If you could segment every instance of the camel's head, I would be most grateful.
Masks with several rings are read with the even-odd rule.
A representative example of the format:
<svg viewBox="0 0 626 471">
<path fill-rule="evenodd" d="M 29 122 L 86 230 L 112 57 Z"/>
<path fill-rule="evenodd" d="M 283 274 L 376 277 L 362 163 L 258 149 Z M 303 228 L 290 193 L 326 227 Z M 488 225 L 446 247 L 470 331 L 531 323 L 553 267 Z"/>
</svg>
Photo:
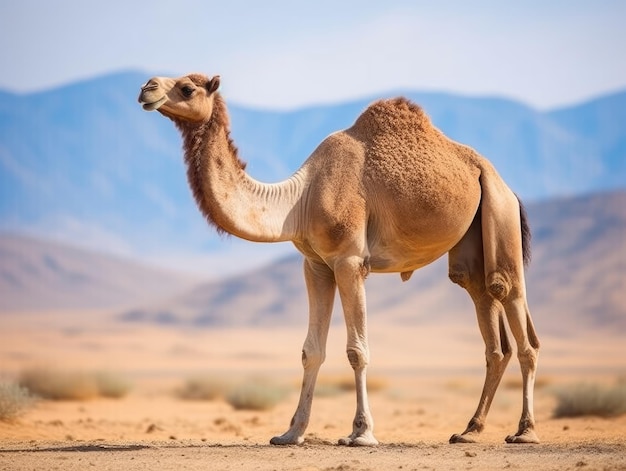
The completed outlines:
<svg viewBox="0 0 626 471">
<path fill-rule="evenodd" d="M 138 100 L 145 110 L 150 111 L 157 110 L 166 116 L 176 120 L 191 122 L 207 122 L 212 115 L 214 95 L 220 84 L 220 77 L 215 75 L 212 79 L 200 74 L 192 74 L 177 79 L 162 77 L 156 77 L 151 79 L 145 84 L 141 88 Z"/>
</svg>

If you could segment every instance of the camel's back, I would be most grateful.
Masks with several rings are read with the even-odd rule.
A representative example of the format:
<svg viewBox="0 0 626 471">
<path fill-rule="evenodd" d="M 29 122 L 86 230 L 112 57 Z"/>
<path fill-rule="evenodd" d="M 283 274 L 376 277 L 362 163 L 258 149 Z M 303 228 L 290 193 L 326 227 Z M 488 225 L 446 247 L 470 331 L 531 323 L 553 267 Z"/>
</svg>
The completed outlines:
<svg viewBox="0 0 626 471">
<path fill-rule="evenodd" d="M 416 128 L 424 132 L 431 132 L 433 126 L 428 116 L 420 106 L 403 97 L 399 97 L 392 99 L 380 100 L 373 103 L 358 117 L 351 129 L 357 132 L 362 132 L 366 135 L 370 136 L 387 132 L 396 132 L 405 130 L 412 134 Z"/>
<path fill-rule="evenodd" d="M 404 98 L 377 101 L 366 109 L 347 132 L 362 143 L 365 151 L 363 175 L 370 187 L 380 191 L 389 192 L 394 199 L 411 200 L 423 206 L 441 206 L 441 200 L 455 198 L 455 194 L 467 192 L 475 181 L 477 185 L 479 172 L 478 163 L 482 158 L 470 148 L 460 145 L 448 138 L 432 124 L 429 118 L 422 108 Z"/>
</svg>

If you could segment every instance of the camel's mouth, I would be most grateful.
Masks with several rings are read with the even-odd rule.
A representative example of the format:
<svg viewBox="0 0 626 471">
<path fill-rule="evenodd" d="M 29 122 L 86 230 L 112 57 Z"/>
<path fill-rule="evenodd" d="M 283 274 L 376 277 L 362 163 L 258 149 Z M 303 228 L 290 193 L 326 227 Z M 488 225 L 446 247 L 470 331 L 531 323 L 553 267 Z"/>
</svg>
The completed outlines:
<svg viewBox="0 0 626 471">
<path fill-rule="evenodd" d="M 164 96 L 158 100 L 154 102 L 148 103 L 141 103 L 144 110 L 148 111 L 152 111 L 156 110 L 161 106 L 167 101 L 167 96 Z"/>
</svg>

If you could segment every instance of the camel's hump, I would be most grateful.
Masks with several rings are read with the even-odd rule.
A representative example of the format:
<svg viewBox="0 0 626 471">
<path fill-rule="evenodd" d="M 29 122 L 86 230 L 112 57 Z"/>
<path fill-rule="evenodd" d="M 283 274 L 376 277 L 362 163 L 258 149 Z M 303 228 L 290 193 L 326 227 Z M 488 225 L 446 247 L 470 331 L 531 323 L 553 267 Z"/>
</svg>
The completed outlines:
<svg viewBox="0 0 626 471">
<path fill-rule="evenodd" d="M 425 111 L 417 104 L 404 97 L 399 97 L 391 99 L 385 99 L 377 101 L 368 106 L 364 112 L 358 117 L 354 125 L 356 127 L 366 126 L 371 130 L 375 129 L 382 130 L 408 126 L 412 128 L 416 127 L 424 131 L 426 131 L 432 128 L 431 122 Z"/>
</svg>

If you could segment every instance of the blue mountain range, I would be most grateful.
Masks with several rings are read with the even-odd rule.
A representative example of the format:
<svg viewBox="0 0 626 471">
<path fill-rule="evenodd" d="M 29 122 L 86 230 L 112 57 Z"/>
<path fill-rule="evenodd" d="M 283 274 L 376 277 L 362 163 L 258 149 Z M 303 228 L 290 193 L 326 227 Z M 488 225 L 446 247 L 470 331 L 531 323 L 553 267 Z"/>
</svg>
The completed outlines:
<svg viewBox="0 0 626 471">
<path fill-rule="evenodd" d="M 22 95 L 0 91 L 0 231 L 21 232 L 114 251 L 142 254 L 186 251 L 211 252 L 221 240 L 206 225 L 195 206 L 187 186 L 179 136 L 171 122 L 156 113 L 145 113 L 136 101 L 140 86 L 151 74 L 124 71 L 42 92 Z M 626 187 L 626 91 L 604 96 L 578 105 L 550 111 L 539 111 L 512 100 L 491 97 L 473 98 L 449 94 L 402 91 L 351 102 L 285 111 L 252 109 L 229 102 L 232 135 L 252 177 L 268 182 L 281 180 L 295 171 L 327 134 L 349 126 L 370 101 L 387 96 L 403 95 L 422 105 L 436 125 L 453 139 L 471 146 L 493 162 L 510 186 L 524 199 L 534 201 Z"/>
</svg>

